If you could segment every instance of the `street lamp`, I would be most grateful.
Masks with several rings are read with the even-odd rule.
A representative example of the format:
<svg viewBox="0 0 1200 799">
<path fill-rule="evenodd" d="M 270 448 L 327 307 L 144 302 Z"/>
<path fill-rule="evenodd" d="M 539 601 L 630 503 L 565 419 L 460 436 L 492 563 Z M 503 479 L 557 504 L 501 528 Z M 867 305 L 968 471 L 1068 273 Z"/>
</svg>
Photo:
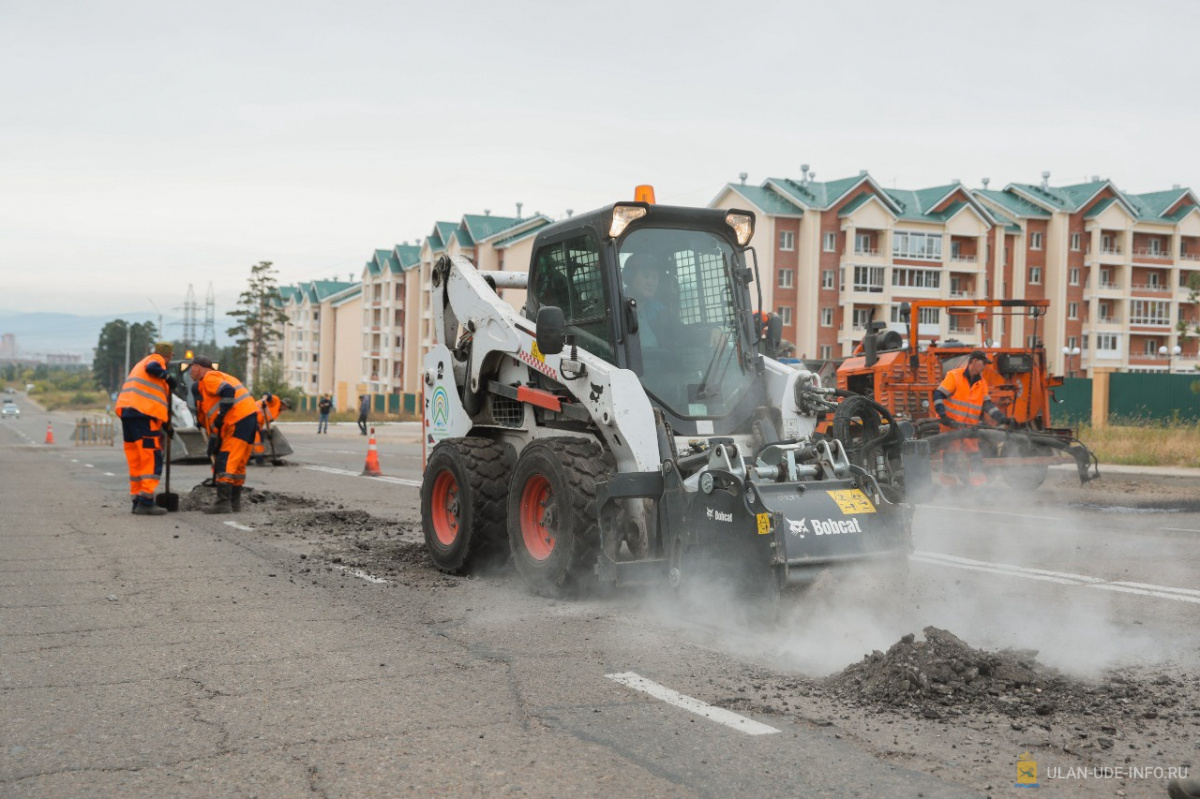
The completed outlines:
<svg viewBox="0 0 1200 799">
<path fill-rule="evenodd" d="M 1081 355 L 1081 349 L 1078 347 L 1071 347 L 1063 346 L 1062 352 L 1066 360 L 1066 369 L 1068 377 L 1073 377 L 1073 371 L 1071 368 L 1071 359 L 1073 356 L 1077 357 Z"/>
<path fill-rule="evenodd" d="M 1159 347 L 1158 352 L 1161 357 L 1166 357 L 1168 360 L 1167 369 L 1167 373 L 1171 374 L 1171 359 L 1180 355 L 1181 353 L 1181 348 L 1178 344 L 1168 350 L 1168 347 L 1164 345 Z"/>
</svg>

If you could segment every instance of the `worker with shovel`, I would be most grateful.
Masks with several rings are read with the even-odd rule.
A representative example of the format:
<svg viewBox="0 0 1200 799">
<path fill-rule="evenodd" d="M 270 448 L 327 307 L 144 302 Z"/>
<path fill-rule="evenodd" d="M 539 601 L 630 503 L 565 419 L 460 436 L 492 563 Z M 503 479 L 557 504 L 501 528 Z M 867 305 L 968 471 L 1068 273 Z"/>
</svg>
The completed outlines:
<svg viewBox="0 0 1200 799">
<path fill-rule="evenodd" d="M 139 515 L 163 515 L 169 511 L 155 505 L 154 496 L 162 473 L 164 460 L 162 446 L 163 432 L 168 436 L 174 434 L 170 422 L 170 395 L 174 391 L 176 380 L 166 367 L 173 356 L 173 345 L 168 342 L 158 342 L 153 353 L 136 363 L 125 381 L 117 399 L 115 410 L 121 420 L 125 454 L 128 461 L 133 513 Z"/>
<path fill-rule="evenodd" d="M 976 350 L 970 353 L 964 366 L 949 371 L 933 394 L 935 411 L 941 423 L 939 428 L 942 433 L 979 426 L 985 414 L 991 417 L 997 425 L 1011 425 L 1014 421 L 1005 415 L 990 399 L 987 382 L 983 377 L 984 367 L 992 361 L 984 351 Z M 965 437 L 951 442 L 943 452 L 942 480 L 944 485 L 955 485 L 956 473 L 961 475 L 966 485 L 980 486 L 988 482 L 983 470 L 983 460 L 978 438 Z"/>
<path fill-rule="evenodd" d="M 258 428 L 258 406 L 253 397 L 241 382 L 234 377 L 215 369 L 212 360 L 204 356 L 196 356 L 188 364 L 202 424 L 207 431 L 209 438 L 208 454 L 213 459 L 217 498 L 213 505 L 203 509 L 205 513 L 228 513 L 241 511 L 241 494 L 245 479 L 245 473 Z"/>
<path fill-rule="evenodd" d="M 264 465 L 268 446 L 271 451 L 272 462 L 276 465 L 282 464 L 275 452 L 274 442 L 271 436 L 271 425 L 277 419 L 284 409 L 292 410 L 292 403 L 290 399 L 266 392 L 258 402 L 258 422 L 259 428 L 253 452 L 255 463 L 260 466 Z"/>
</svg>

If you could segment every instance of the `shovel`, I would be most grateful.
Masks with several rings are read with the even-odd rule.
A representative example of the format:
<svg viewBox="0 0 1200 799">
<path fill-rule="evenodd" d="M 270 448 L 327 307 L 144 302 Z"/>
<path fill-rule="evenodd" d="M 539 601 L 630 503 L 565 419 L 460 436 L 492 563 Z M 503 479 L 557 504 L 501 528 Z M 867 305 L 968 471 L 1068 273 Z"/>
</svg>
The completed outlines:
<svg viewBox="0 0 1200 799">
<path fill-rule="evenodd" d="M 173 433 L 169 435 L 164 431 L 166 442 L 164 458 L 165 478 L 165 484 L 166 490 L 155 497 L 155 504 L 171 512 L 178 512 L 180 508 L 180 500 L 178 494 L 170 492 L 171 452 Z"/>
</svg>

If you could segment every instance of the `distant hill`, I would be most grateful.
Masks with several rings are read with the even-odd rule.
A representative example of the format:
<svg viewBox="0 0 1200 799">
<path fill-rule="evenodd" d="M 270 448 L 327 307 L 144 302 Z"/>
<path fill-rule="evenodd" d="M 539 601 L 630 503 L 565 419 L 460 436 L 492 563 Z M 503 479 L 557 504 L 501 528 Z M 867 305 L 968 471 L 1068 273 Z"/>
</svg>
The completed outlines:
<svg viewBox="0 0 1200 799">
<path fill-rule="evenodd" d="M 135 323 L 151 322 L 158 324 L 158 314 L 142 312 L 123 314 L 85 315 L 45 312 L 25 312 L 0 309 L 0 334 L 10 333 L 16 336 L 19 356 L 30 356 L 43 353 L 68 353 L 81 355 L 84 361 L 90 362 L 101 331 L 105 324 L 116 319 L 123 319 Z M 163 324 L 167 338 L 177 339 L 181 333 L 183 319 L 176 317 L 163 317 Z M 222 345 L 230 343 L 224 332 L 228 320 L 218 319 L 217 342 Z"/>
</svg>

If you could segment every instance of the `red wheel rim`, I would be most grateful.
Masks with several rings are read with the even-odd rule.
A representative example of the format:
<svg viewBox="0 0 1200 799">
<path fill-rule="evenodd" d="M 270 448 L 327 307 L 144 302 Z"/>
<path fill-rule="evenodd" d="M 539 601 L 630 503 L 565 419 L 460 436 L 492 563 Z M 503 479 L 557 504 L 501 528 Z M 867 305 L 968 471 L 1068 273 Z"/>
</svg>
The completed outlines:
<svg viewBox="0 0 1200 799">
<path fill-rule="evenodd" d="M 436 477 L 433 485 L 431 501 L 431 513 L 434 532 L 438 542 L 448 547 L 455 542 L 459 533 L 459 489 L 455 477 L 448 471 L 442 471 Z"/>
<path fill-rule="evenodd" d="M 551 516 L 550 504 L 552 493 L 550 482 L 543 475 L 535 474 L 528 479 L 523 488 L 521 496 L 520 515 L 521 535 L 526 550 L 533 559 L 541 561 L 549 557 L 555 547 L 555 539 L 551 528 L 554 522 Z"/>
</svg>

